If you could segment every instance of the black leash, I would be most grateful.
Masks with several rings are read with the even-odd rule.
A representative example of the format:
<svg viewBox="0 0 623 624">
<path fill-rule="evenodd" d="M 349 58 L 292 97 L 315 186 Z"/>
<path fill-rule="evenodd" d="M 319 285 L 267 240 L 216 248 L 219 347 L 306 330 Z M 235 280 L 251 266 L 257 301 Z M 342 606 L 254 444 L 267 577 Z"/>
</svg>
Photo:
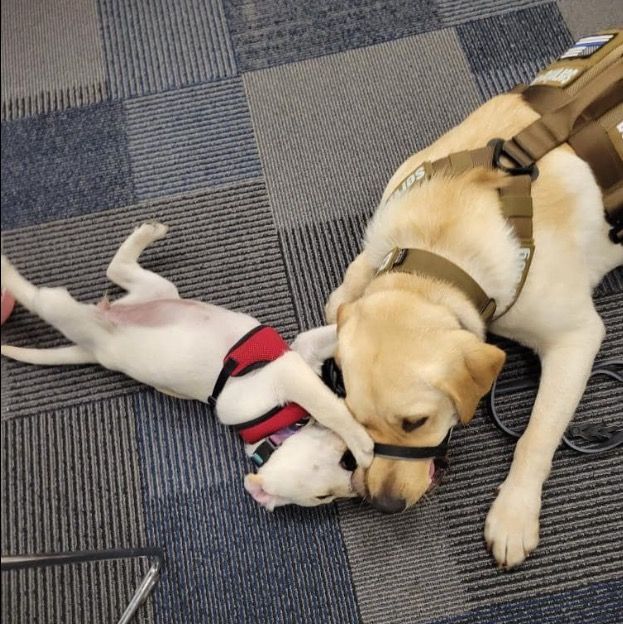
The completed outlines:
<svg viewBox="0 0 623 624">
<path fill-rule="evenodd" d="M 562 440 L 567 447 L 579 453 L 593 455 L 604 453 L 623 445 L 623 429 L 602 424 L 571 424 Z M 623 359 L 613 358 L 604 361 L 595 366 L 589 375 L 589 379 L 596 376 L 606 376 L 623 384 Z M 501 420 L 496 407 L 496 398 L 499 394 L 495 380 L 488 398 L 489 413 L 494 423 L 501 431 L 514 438 L 520 438 L 523 432 L 519 432 L 512 429 Z M 505 386 L 504 395 L 534 388 L 534 384 L 524 379 Z M 577 443 L 580 439 L 590 444 L 588 447 Z"/>
</svg>

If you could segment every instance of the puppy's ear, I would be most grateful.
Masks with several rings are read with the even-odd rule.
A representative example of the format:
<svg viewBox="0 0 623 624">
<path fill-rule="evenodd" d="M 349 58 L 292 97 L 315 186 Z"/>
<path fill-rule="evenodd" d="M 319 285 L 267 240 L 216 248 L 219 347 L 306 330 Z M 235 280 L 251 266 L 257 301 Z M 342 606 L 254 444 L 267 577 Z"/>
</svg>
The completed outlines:
<svg viewBox="0 0 623 624">
<path fill-rule="evenodd" d="M 246 475 L 244 481 L 244 486 L 247 491 L 253 498 L 258 503 L 270 511 L 274 510 L 277 501 L 277 497 L 266 492 L 263 488 L 263 481 L 261 475 L 252 473 Z"/>
<path fill-rule="evenodd" d="M 461 423 L 466 424 L 472 419 L 480 399 L 489 391 L 494 381 L 501 371 L 506 357 L 504 352 L 495 346 L 484 343 L 480 343 L 471 346 L 464 354 L 464 361 L 458 372 L 441 382 L 438 386 L 449 395 L 454 404 Z"/>
</svg>

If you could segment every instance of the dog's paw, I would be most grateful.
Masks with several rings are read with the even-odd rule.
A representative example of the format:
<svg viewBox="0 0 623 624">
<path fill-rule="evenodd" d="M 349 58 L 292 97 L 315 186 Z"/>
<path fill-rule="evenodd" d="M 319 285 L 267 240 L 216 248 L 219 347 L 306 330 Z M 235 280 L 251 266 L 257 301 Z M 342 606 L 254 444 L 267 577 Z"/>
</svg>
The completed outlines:
<svg viewBox="0 0 623 624">
<path fill-rule="evenodd" d="M 515 486 L 503 484 L 489 512 L 485 522 L 485 540 L 490 551 L 500 567 L 511 568 L 521 564 L 531 552 L 535 550 L 539 541 L 540 492 L 525 489 Z"/>
<path fill-rule="evenodd" d="M 149 221 L 136 228 L 135 233 L 145 240 L 151 242 L 159 240 L 165 237 L 169 228 L 167 226 L 156 221 Z"/>
<path fill-rule="evenodd" d="M 363 426 L 358 423 L 353 423 L 353 427 L 349 432 L 348 436 L 345 436 L 344 440 L 352 453 L 359 467 L 364 468 L 369 467 L 372 462 L 373 457 L 374 445 L 373 441 Z"/>
</svg>

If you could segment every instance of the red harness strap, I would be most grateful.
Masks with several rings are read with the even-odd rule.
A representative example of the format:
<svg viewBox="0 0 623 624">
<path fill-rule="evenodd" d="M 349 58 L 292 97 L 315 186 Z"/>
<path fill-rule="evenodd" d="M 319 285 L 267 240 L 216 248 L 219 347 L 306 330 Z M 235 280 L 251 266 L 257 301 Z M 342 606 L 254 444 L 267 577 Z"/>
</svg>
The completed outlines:
<svg viewBox="0 0 623 624">
<path fill-rule="evenodd" d="M 225 357 L 223 367 L 208 402 L 213 409 L 216 401 L 229 377 L 238 377 L 258 369 L 275 360 L 291 349 L 276 330 L 267 326 L 259 325 L 243 336 L 229 351 Z M 289 403 L 283 406 L 278 406 L 258 418 L 248 422 L 233 426 L 245 442 L 251 444 L 259 441 L 286 427 L 290 426 L 308 417 L 307 412 L 297 404 Z"/>
<path fill-rule="evenodd" d="M 224 359 L 224 365 L 228 366 L 228 361 L 234 362 L 230 375 L 234 377 L 241 376 L 251 371 L 262 367 L 268 363 L 277 359 L 291 349 L 288 344 L 275 329 L 267 326 L 259 325 L 243 336 L 229 351 Z"/>
</svg>

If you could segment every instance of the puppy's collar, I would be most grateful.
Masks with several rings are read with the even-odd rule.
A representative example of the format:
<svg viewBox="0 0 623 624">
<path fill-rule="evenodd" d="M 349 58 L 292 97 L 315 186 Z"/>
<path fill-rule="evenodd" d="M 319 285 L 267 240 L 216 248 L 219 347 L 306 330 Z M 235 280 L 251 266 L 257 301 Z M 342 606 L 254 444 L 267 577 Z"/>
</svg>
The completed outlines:
<svg viewBox="0 0 623 624">
<path fill-rule="evenodd" d="M 258 468 L 265 464 L 271 456 L 288 438 L 297 433 L 311 422 L 310 418 L 299 420 L 295 423 L 277 431 L 271 435 L 260 441 L 249 456 L 251 460 Z"/>
<path fill-rule="evenodd" d="M 239 377 L 258 369 L 277 359 L 291 348 L 276 330 L 268 326 L 258 325 L 247 333 L 229 350 L 224 359 L 223 366 L 210 396 L 207 401 L 212 411 L 216 412 L 216 402 L 224 387 L 230 377 Z M 274 435 L 279 432 L 309 419 L 309 414 L 300 406 L 294 403 L 288 403 L 282 406 L 277 406 L 259 417 L 247 422 L 233 425 L 246 444 L 253 444 Z"/>
</svg>

